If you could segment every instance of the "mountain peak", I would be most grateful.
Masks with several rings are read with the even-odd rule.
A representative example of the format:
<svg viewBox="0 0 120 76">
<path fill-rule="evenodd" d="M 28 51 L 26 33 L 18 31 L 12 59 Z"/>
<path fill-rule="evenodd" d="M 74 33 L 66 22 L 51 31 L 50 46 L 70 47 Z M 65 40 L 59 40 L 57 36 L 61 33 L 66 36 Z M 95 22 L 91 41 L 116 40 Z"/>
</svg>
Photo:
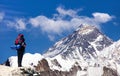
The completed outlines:
<svg viewBox="0 0 120 76">
<path fill-rule="evenodd" d="M 82 24 L 75 30 L 79 33 L 78 34 L 84 35 L 89 33 L 93 31 L 95 31 L 93 30 L 97 27 L 90 25 L 86 24 Z"/>
<path fill-rule="evenodd" d="M 113 42 L 107 37 L 103 34 L 94 26 L 88 25 L 82 25 L 84 24 L 80 25 L 78 29 L 70 35 L 69 35 L 66 37 L 57 42 L 56 42 L 54 46 L 48 49 L 48 51 L 43 55 L 46 57 L 54 57 L 58 55 L 60 55 L 64 58 L 80 59 L 84 60 L 93 58 L 94 60 L 97 56 L 97 52 L 101 51 L 104 48 L 112 44 Z"/>
</svg>

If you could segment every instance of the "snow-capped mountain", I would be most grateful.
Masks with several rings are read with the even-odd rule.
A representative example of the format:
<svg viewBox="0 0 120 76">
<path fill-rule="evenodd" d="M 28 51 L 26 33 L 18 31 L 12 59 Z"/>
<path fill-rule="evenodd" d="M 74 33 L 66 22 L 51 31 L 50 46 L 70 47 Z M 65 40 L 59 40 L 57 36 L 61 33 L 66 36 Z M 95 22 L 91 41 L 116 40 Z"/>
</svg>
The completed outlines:
<svg viewBox="0 0 120 76">
<path fill-rule="evenodd" d="M 70 35 L 66 37 L 55 43 L 56 44 L 52 46 L 54 47 L 49 48 L 47 52 L 46 53 L 42 55 L 38 53 L 34 54 L 32 54 L 28 53 L 24 54 L 22 64 L 25 67 L 30 67 L 35 68 L 31 70 L 28 68 L 28 70 L 22 69 L 26 72 L 25 73 L 35 76 L 33 75 L 48 76 L 120 76 L 120 40 L 116 42 L 114 42 L 106 36 L 99 31 L 95 26 L 85 25 L 81 25 L 79 28 Z M 9 58 L 7 62 L 8 62 L 10 66 L 15 67 L 13 66 L 17 66 L 17 56 L 13 56 Z M 19 71 L 20 74 L 18 75 L 25 74 L 22 72 L 21 74 L 20 71 L 22 70 L 18 69 L 17 72 Z M 1 65 L 0 68 L 2 67 Z M 10 70 L 12 70 L 11 68 Z M 16 72 L 15 73 L 16 75 Z"/>
<path fill-rule="evenodd" d="M 43 55 L 46 57 L 54 57 L 58 55 L 60 55 L 64 58 L 80 59 L 84 60 L 89 59 L 93 59 L 97 58 L 98 55 L 97 55 L 99 51 L 100 51 L 104 48 L 112 44 L 113 43 L 112 40 L 111 40 L 99 31 L 95 26 L 85 25 L 80 25 L 80 27 L 70 35 L 66 37 L 55 43 L 55 45 L 51 48 L 49 48 L 47 52 Z"/>
</svg>

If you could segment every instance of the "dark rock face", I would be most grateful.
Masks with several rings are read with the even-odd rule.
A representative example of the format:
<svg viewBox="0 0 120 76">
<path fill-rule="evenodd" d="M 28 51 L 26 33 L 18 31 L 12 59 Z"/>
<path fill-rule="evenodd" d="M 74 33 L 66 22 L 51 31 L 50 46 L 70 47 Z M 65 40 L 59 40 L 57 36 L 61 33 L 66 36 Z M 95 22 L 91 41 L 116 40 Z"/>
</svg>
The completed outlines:
<svg viewBox="0 0 120 76">
<path fill-rule="evenodd" d="M 57 59 L 55 59 L 51 61 L 53 65 L 57 66 L 61 68 L 62 66 L 58 63 Z"/>
<path fill-rule="evenodd" d="M 39 61 L 37 66 L 35 66 L 36 71 L 40 72 L 45 71 L 49 71 L 50 69 L 50 68 L 46 59 L 41 59 L 43 60 Z"/>
<path fill-rule="evenodd" d="M 10 66 L 10 63 L 8 58 L 5 63 L 4 63 L 1 65 Z"/>
<path fill-rule="evenodd" d="M 103 67 L 103 75 L 101 76 L 118 76 L 117 71 L 113 69 L 105 67 Z"/>
<path fill-rule="evenodd" d="M 76 76 L 78 70 L 80 70 L 79 67 L 75 66 L 77 67 L 73 66 L 75 67 L 71 68 L 72 69 L 68 72 L 69 71 L 61 71 L 55 70 L 51 71 L 53 70 L 45 71 L 40 72 L 40 76 Z"/>
<path fill-rule="evenodd" d="M 41 73 L 40 74 L 40 76 L 76 76 L 78 70 L 82 70 L 80 66 L 79 65 L 78 66 L 76 62 L 75 65 L 69 70 L 71 71 L 61 71 L 55 70 L 51 70 L 46 59 L 44 59 L 38 62 L 40 63 L 35 67 L 37 72 Z M 56 60 L 55 61 L 56 63 Z"/>
</svg>

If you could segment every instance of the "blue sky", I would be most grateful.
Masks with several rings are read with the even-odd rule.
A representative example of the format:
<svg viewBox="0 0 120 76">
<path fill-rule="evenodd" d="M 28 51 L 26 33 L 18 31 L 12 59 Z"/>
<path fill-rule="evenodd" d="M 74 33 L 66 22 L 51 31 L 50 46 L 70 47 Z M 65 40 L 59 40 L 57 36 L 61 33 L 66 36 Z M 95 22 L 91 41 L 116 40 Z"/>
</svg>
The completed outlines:
<svg viewBox="0 0 120 76">
<path fill-rule="evenodd" d="M 120 39 L 120 31 L 119 33 L 120 27 L 120 4 L 119 6 L 120 1 L 118 0 L 89 0 L 91 1 L 87 0 L 0 0 L 0 63 L 3 63 L 7 58 L 11 56 L 16 55 L 16 51 L 10 49 L 10 46 L 14 45 L 14 41 L 18 33 L 22 33 L 25 35 L 26 43 L 27 43 L 26 52 L 33 53 L 43 53 L 57 41 L 71 33 L 82 23 L 87 24 L 93 25 L 99 28 L 102 32 L 113 40 L 116 41 Z"/>
</svg>

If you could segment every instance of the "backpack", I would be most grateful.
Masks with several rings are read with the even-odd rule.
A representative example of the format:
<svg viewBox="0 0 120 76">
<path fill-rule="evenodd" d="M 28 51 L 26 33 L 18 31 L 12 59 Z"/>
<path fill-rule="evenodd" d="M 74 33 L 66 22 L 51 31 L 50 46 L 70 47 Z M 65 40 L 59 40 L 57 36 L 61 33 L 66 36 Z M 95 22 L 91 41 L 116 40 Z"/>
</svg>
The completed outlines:
<svg viewBox="0 0 120 76">
<path fill-rule="evenodd" d="M 18 35 L 18 36 L 15 41 L 15 45 L 21 44 L 19 45 L 21 45 L 23 41 L 21 37 L 23 35 L 22 34 Z"/>
</svg>

